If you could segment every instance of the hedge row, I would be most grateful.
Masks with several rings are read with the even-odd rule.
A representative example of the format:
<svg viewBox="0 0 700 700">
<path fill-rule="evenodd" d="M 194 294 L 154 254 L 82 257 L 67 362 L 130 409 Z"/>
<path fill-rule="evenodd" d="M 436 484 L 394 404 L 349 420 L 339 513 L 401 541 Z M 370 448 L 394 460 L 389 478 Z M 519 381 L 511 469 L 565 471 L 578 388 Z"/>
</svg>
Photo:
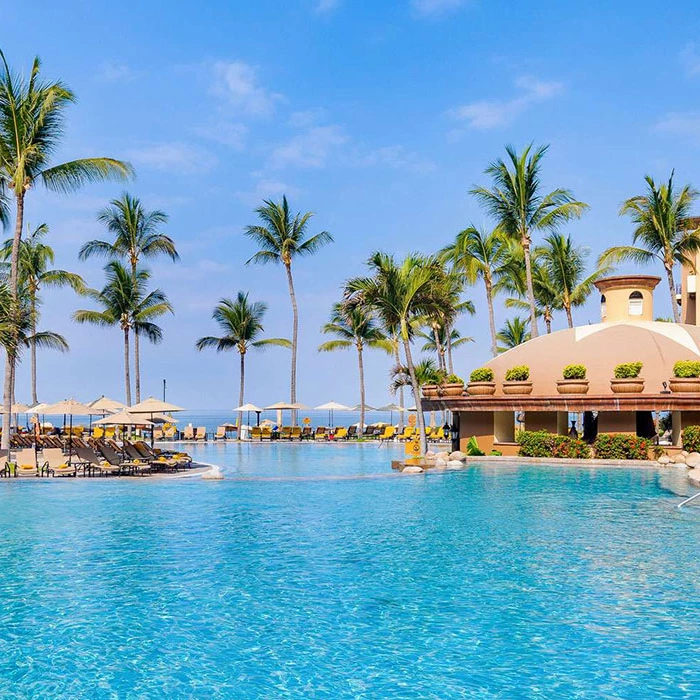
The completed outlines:
<svg viewBox="0 0 700 700">
<path fill-rule="evenodd" d="M 519 455 L 526 457 L 546 457 L 576 459 L 586 459 L 594 456 L 601 459 L 614 459 L 623 460 L 627 459 L 642 460 L 647 460 L 652 443 L 649 439 L 623 434 L 599 435 L 592 447 L 583 441 L 566 436 L 555 435 L 544 431 L 524 431 L 518 434 L 518 442 L 520 446 Z M 700 426 L 692 426 L 697 428 L 696 438 L 700 447 Z"/>
</svg>

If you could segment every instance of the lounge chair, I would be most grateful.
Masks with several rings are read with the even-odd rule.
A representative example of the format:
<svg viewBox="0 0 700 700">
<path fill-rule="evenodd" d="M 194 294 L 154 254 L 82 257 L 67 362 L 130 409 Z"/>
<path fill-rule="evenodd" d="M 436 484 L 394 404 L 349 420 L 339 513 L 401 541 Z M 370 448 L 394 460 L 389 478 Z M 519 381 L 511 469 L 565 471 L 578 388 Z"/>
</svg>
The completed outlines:
<svg viewBox="0 0 700 700">
<path fill-rule="evenodd" d="M 272 429 L 268 426 L 264 426 L 263 428 L 262 426 L 261 436 L 261 440 L 271 440 L 272 438 Z"/>
<path fill-rule="evenodd" d="M 177 434 L 178 432 L 176 427 L 172 425 L 165 427 L 164 432 L 164 438 L 168 440 L 173 440 L 177 439 Z"/>
<path fill-rule="evenodd" d="M 177 470 L 178 464 L 176 460 L 168 458 L 164 456 L 158 456 L 154 453 L 150 455 L 146 456 L 133 444 L 124 440 L 124 452 L 127 458 L 134 464 L 139 464 L 143 461 L 147 461 L 150 466 L 155 470 Z"/>
<path fill-rule="evenodd" d="M 195 439 L 194 429 L 192 426 L 188 426 L 184 428 L 183 436 L 183 440 L 187 441 L 191 441 Z"/>
<path fill-rule="evenodd" d="M 396 434 L 396 429 L 392 426 L 385 426 L 379 436 L 379 441 L 388 441 L 393 440 Z"/>
<path fill-rule="evenodd" d="M 194 437 L 195 441 L 206 441 L 207 437 L 207 432 L 206 427 L 202 426 L 196 428 L 195 435 Z"/>
<path fill-rule="evenodd" d="M 352 439 L 357 438 L 357 434 L 358 426 L 356 425 L 351 425 L 347 430 L 347 439 Z"/>
<path fill-rule="evenodd" d="M 403 431 L 398 437 L 398 439 L 403 441 L 411 439 L 416 433 L 416 428 L 411 426 L 406 426 Z"/>
<path fill-rule="evenodd" d="M 119 474 L 121 470 L 119 466 L 110 465 L 106 460 L 100 459 L 94 451 L 88 447 L 77 446 L 75 452 L 76 455 L 82 464 L 85 473 L 94 475 L 98 470 L 100 474 Z"/>
<path fill-rule="evenodd" d="M 123 460 L 118 453 L 114 450 L 112 446 L 105 443 L 97 443 L 97 447 L 102 457 L 113 467 L 119 467 L 121 473 L 128 473 L 133 474 L 138 473 L 142 474 L 150 471 L 150 464 L 146 464 L 136 463 L 130 460 Z"/>
<path fill-rule="evenodd" d="M 105 433 L 105 429 L 99 426 L 97 426 L 93 428 L 92 433 L 92 437 L 95 439 L 100 439 L 104 437 Z"/>
<path fill-rule="evenodd" d="M 314 435 L 314 440 L 328 440 L 328 435 L 326 427 L 320 426 L 316 428 Z"/>
<path fill-rule="evenodd" d="M 42 475 L 45 474 L 48 476 L 68 476 L 77 477 L 77 469 L 76 465 L 68 463 L 61 449 L 57 448 L 48 448 L 43 450 L 43 458 L 44 462 L 41 468 Z"/>
<path fill-rule="evenodd" d="M 303 440 L 309 440 L 313 438 L 313 429 L 309 426 L 305 426 L 302 431 L 301 438 Z"/>
<path fill-rule="evenodd" d="M 370 425 L 365 428 L 362 434 L 362 437 L 366 439 L 370 439 L 374 437 L 375 437 L 375 426 Z"/>
<path fill-rule="evenodd" d="M 281 440 L 290 440 L 291 438 L 291 434 L 292 428 L 289 426 L 283 426 L 280 431 L 279 438 Z"/>
<path fill-rule="evenodd" d="M 159 463 L 165 460 L 175 461 L 178 467 L 189 468 L 192 464 L 192 457 L 186 453 L 180 452 L 164 451 L 151 449 L 144 441 L 137 441 L 134 445 L 140 456 L 144 459 L 149 459 Z"/>
<path fill-rule="evenodd" d="M 8 469 L 10 465 L 14 465 L 13 473 L 15 477 L 20 476 L 27 476 L 39 477 L 39 470 L 37 466 L 36 453 L 33 447 L 27 449 L 23 449 L 18 451 L 14 460 L 12 461 L 8 460 Z"/>
<path fill-rule="evenodd" d="M 338 427 L 335 431 L 333 437 L 334 440 L 348 440 L 348 429 L 344 427 Z"/>
<path fill-rule="evenodd" d="M 153 433 L 153 437 L 154 441 L 159 441 L 163 440 L 164 434 L 163 430 L 160 428 L 154 428 Z"/>
<path fill-rule="evenodd" d="M 295 426 L 291 428 L 290 436 L 290 440 L 301 440 L 302 438 L 302 431 L 301 427 L 297 426 Z"/>
<path fill-rule="evenodd" d="M 262 428 L 257 426 L 256 427 L 252 427 L 251 430 L 250 434 L 251 440 L 261 440 L 262 438 Z"/>
<path fill-rule="evenodd" d="M 216 440 L 225 440 L 226 438 L 226 427 L 224 426 L 218 426 L 214 434 L 213 439 Z"/>
</svg>

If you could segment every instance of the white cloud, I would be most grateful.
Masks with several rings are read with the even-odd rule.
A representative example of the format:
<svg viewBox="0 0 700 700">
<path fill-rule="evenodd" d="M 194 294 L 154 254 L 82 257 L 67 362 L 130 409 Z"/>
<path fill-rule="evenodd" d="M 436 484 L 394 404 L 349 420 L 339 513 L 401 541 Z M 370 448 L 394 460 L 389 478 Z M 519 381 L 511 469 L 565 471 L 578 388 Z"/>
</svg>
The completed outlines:
<svg viewBox="0 0 700 700">
<path fill-rule="evenodd" d="M 668 113 L 655 125 L 655 129 L 659 131 L 685 137 L 693 141 L 696 145 L 700 145 L 700 112 L 689 112 L 679 113 Z"/>
<path fill-rule="evenodd" d="M 129 82 L 137 77 L 138 73 L 132 70 L 128 65 L 122 63 L 104 62 L 97 71 L 97 77 L 100 81 L 108 83 Z"/>
<path fill-rule="evenodd" d="M 275 148 L 270 155 L 268 166 L 273 169 L 281 169 L 288 166 L 308 168 L 324 168 L 332 154 L 347 142 L 348 138 L 343 129 L 337 125 L 311 127 L 302 133 L 295 136 L 286 143 Z"/>
<path fill-rule="evenodd" d="M 206 172 L 212 169 L 217 163 L 215 156 L 205 150 L 180 142 L 168 142 L 132 149 L 126 153 L 127 159 L 138 165 L 161 170 L 167 170 L 172 173 L 192 174 Z"/>
<path fill-rule="evenodd" d="M 337 9 L 341 4 L 342 0 L 319 0 L 316 2 L 315 11 L 319 14 L 326 14 L 331 12 Z"/>
<path fill-rule="evenodd" d="M 430 172 L 436 169 L 435 164 L 408 150 L 404 146 L 398 145 L 382 147 L 369 151 L 361 156 L 359 160 L 361 165 L 370 166 L 384 166 L 397 169 L 410 170 L 416 172 Z"/>
<path fill-rule="evenodd" d="M 282 99 L 281 95 L 269 91 L 259 85 L 256 69 L 243 61 L 218 61 L 213 65 L 214 78 L 213 93 L 224 99 L 237 111 L 252 116 L 268 116 L 274 111 L 275 103 Z"/>
<path fill-rule="evenodd" d="M 327 113 L 325 109 L 321 108 L 316 108 L 308 110 L 292 112 L 289 117 L 289 125 L 298 128 L 304 128 L 309 127 L 325 120 Z"/>
<path fill-rule="evenodd" d="M 301 191 L 299 188 L 279 180 L 262 178 L 257 181 L 253 190 L 245 192 L 241 191 L 235 193 L 236 197 L 243 202 L 251 206 L 256 206 L 260 205 L 263 199 L 276 199 L 281 198 L 285 194 L 289 197 L 298 195 Z"/>
<path fill-rule="evenodd" d="M 681 62 L 685 69 L 687 74 L 692 77 L 695 76 L 700 75 L 700 56 L 697 51 L 697 47 L 695 43 L 689 43 L 680 51 L 679 55 Z"/>
<path fill-rule="evenodd" d="M 465 0 L 411 0 L 411 6 L 416 14 L 420 16 L 437 16 L 442 15 L 457 9 L 465 4 Z"/>
<path fill-rule="evenodd" d="M 505 126 L 511 123 L 524 111 L 535 104 L 553 98 L 563 90 L 563 84 L 556 82 L 545 82 L 529 77 L 520 77 L 515 83 L 522 93 L 509 100 L 485 100 L 469 103 L 450 110 L 448 114 L 454 119 L 465 123 L 470 129 L 489 129 Z"/>
<path fill-rule="evenodd" d="M 198 135 L 215 142 L 232 148 L 239 151 L 244 150 L 245 146 L 245 137 L 248 132 L 248 127 L 244 124 L 220 121 L 208 125 L 196 128 L 195 131 Z"/>
</svg>

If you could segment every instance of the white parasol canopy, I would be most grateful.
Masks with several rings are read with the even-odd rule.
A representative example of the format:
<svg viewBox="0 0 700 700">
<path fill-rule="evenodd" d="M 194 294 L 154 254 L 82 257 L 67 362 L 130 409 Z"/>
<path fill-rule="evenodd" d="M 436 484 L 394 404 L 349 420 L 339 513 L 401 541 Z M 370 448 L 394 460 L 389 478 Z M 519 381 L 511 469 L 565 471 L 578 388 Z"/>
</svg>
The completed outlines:
<svg viewBox="0 0 700 700">
<path fill-rule="evenodd" d="M 245 412 L 243 411 L 261 412 L 266 409 L 257 406 L 251 403 L 246 403 L 231 410 L 234 412 Z"/>
<path fill-rule="evenodd" d="M 183 411 L 186 409 L 155 398 L 151 396 L 127 409 L 131 413 L 150 413 L 154 414 L 159 413 L 163 413 L 177 411 Z"/>
<path fill-rule="evenodd" d="M 32 412 L 39 412 L 46 415 L 64 415 L 75 416 L 73 415 L 86 416 L 91 415 L 93 409 L 88 405 L 73 399 L 68 399 L 54 404 L 47 405 L 39 411 L 33 408 Z"/>
<path fill-rule="evenodd" d="M 146 426 L 152 426 L 155 424 L 141 415 L 137 415 L 125 410 L 105 417 L 94 422 L 94 425 L 107 425 Z"/>
<path fill-rule="evenodd" d="M 103 414 L 106 413 L 112 413 L 128 409 L 127 408 L 126 404 L 120 402 L 103 395 L 97 399 L 96 399 L 89 404 L 92 409 L 97 413 Z"/>
</svg>

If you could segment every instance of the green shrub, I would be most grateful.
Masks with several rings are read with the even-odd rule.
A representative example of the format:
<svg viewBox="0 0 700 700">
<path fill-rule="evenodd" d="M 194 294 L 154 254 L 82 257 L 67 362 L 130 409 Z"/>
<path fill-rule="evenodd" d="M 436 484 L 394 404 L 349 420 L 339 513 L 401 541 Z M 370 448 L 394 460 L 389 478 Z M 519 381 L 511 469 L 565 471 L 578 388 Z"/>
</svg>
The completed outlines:
<svg viewBox="0 0 700 700">
<path fill-rule="evenodd" d="M 643 362 L 631 362 L 629 363 L 625 363 L 618 365 L 614 368 L 614 377 L 617 379 L 622 379 L 635 378 L 639 377 L 641 371 L 643 366 Z"/>
<path fill-rule="evenodd" d="M 456 374 L 449 374 L 445 376 L 445 377 L 442 383 L 459 384 L 464 384 L 464 380 Z"/>
<path fill-rule="evenodd" d="M 472 436 L 468 441 L 466 446 L 465 453 L 469 456 L 484 456 L 485 454 L 479 447 L 475 436 Z"/>
<path fill-rule="evenodd" d="M 517 439 L 520 446 L 519 455 L 526 457 L 560 458 L 575 459 L 585 459 L 590 458 L 591 454 L 590 448 L 584 441 L 566 436 L 557 435 L 543 431 L 521 431 Z"/>
<path fill-rule="evenodd" d="M 594 444 L 594 451 L 596 458 L 604 459 L 633 460 L 647 460 L 652 443 L 649 439 L 640 437 L 634 435 L 618 434 L 601 434 L 597 438 Z"/>
<path fill-rule="evenodd" d="M 492 369 L 483 367 L 473 370 L 470 375 L 470 382 L 492 382 L 494 379 L 494 373 Z"/>
<path fill-rule="evenodd" d="M 563 379 L 567 380 L 570 379 L 582 380 L 586 378 L 587 369 L 584 365 L 578 364 L 572 364 L 564 367 L 562 373 Z"/>
<path fill-rule="evenodd" d="M 683 449 L 689 452 L 700 452 L 700 426 L 696 425 L 691 425 L 684 428 L 681 435 L 682 441 Z"/>
<path fill-rule="evenodd" d="M 700 378 L 700 361 L 682 360 L 675 363 L 673 367 L 673 373 L 676 378 Z"/>
<path fill-rule="evenodd" d="M 510 368 L 506 371 L 505 376 L 505 381 L 528 381 L 530 372 L 528 365 L 521 365 Z"/>
</svg>

